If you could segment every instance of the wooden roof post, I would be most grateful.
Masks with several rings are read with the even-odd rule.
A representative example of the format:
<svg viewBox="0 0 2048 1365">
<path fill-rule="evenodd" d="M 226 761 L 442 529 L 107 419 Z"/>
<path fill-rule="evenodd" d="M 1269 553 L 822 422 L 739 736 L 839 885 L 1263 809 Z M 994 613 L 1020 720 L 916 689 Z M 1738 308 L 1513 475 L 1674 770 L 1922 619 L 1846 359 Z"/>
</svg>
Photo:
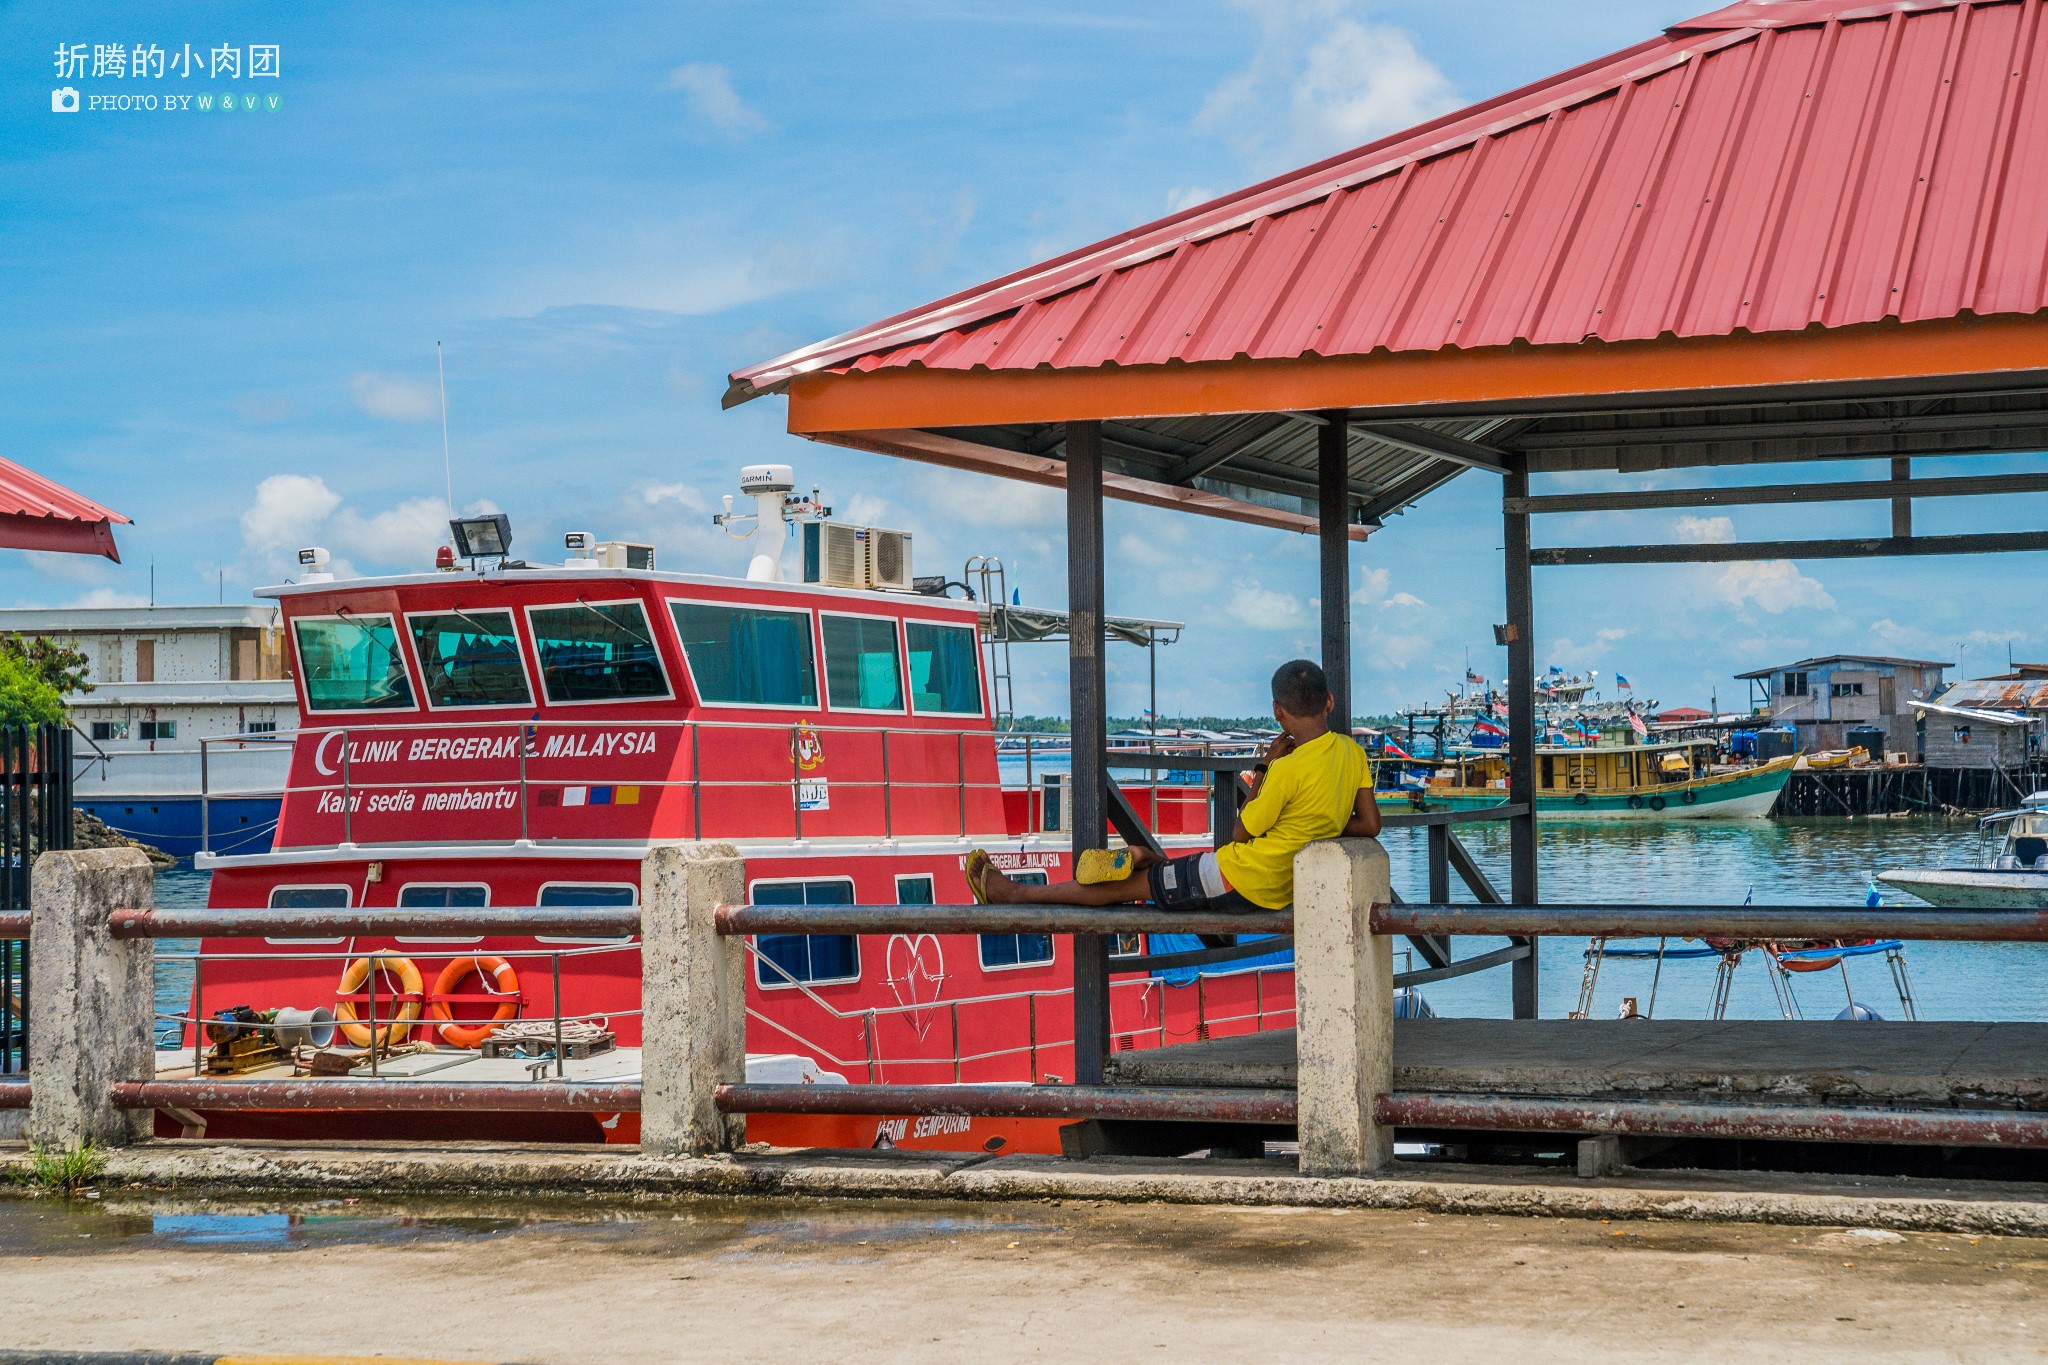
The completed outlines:
<svg viewBox="0 0 2048 1365">
<path fill-rule="evenodd" d="M 1507 686 L 1509 711 L 1510 801 L 1524 808 L 1511 822 L 1510 903 L 1520 906 L 1535 905 L 1539 898 L 1537 865 L 1535 656 L 1533 650 L 1533 593 L 1531 551 L 1531 517 L 1527 512 L 1506 510 L 1510 500 L 1526 499 L 1530 490 L 1527 457 L 1516 455 L 1503 479 L 1505 588 L 1507 621 L 1501 632 L 1508 652 Z M 1540 940 L 1531 937 L 1529 955 L 1513 963 L 1512 999 L 1515 1018 L 1538 1017 L 1537 956 Z"/>
<path fill-rule="evenodd" d="M 1321 642 L 1322 664 L 1335 704 L 1330 716 L 1330 727 L 1340 733 L 1350 733 L 1352 708 L 1349 555 L 1349 413 L 1339 410 L 1322 413 L 1324 421 L 1318 432 L 1318 460 Z"/>
<path fill-rule="evenodd" d="M 1106 846 L 1106 679 L 1103 655 L 1104 581 L 1104 515 L 1101 424 L 1092 420 L 1066 423 L 1066 493 L 1070 654 L 1071 821 L 1073 853 Z M 1108 943 L 1100 934 L 1074 936 L 1074 1084 L 1101 1084 L 1110 1043 Z"/>
</svg>

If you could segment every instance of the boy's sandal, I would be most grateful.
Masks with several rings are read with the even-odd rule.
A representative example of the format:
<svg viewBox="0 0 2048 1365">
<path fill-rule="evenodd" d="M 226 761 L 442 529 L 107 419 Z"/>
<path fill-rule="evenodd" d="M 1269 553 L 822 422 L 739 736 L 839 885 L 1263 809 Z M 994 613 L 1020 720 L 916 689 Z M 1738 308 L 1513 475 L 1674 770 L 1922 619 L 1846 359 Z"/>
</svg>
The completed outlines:
<svg viewBox="0 0 2048 1365">
<path fill-rule="evenodd" d="M 969 852 L 963 866 L 968 887 L 976 903 L 982 905 L 989 904 L 985 882 L 986 874 L 991 864 L 987 852 L 978 848 Z"/>
</svg>

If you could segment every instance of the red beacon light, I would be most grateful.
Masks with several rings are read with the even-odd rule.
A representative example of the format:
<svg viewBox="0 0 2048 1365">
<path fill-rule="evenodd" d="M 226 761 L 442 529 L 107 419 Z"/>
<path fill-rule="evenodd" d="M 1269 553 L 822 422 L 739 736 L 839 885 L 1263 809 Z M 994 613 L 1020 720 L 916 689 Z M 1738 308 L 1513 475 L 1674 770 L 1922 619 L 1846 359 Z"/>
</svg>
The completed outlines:
<svg viewBox="0 0 2048 1365">
<path fill-rule="evenodd" d="M 458 568 L 454 546 L 444 544 L 437 547 L 435 554 L 435 566 L 437 570 L 446 572 L 454 571 Z"/>
</svg>

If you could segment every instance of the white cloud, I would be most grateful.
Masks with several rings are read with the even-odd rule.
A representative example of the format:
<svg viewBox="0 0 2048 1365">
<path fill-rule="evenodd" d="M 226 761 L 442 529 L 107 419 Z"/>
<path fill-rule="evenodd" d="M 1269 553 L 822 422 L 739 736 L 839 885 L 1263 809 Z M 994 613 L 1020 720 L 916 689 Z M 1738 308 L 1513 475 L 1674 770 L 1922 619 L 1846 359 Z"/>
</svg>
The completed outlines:
<svg viewBox="0 0 2048 1365">
<path fill-rule="evenodd" d="M 1773 615 L 1798 607 L 1832 609 L 1837 604 L 1820 582 L 1802 573 L 1790 560 L 1731 563 L 1719 571 L 1714 581 L 1716 590 L 1722 599 L 1735 606 L 1751 603 Z"/>
<path fill-rule="evenodd" d="M 342 578 L 366 570 L 423 569 L 432 566 L 435 548 L 448 541 L 447 510 L 440 498 L 424 497 L 409 499 L 387 508 L 365 511 L 349 505 L 317 475 L 281 474 L 264 479 L 257 487 L 255 499 L 239 517 L 246 556 L 261 573 L 294 572 L 296 550 L 317 544 L 331 552 L 329 570 Z M 464 514 L 477 515 L 500 510 L 486 499 L 469 505 Z"/>
<path fill-rule="evenodd" d="M 669 74 L 669 87 L 683 91 L 689 111 L 699 121 L 726 137 L 740 139 L 765 131 L 770 125 L 766 119 L 743 100 L 734 87 L 730 70 L 721 64 L 691 63 L 676 68 Z"/>
<path fill-rule="evenodd" d="M 1047 529 L 1062 526 L 1065 514 L 1065 492 L 1061 488 L 946 469 L 921 470 L 917 479 L 929 505 L 941 515 L 973 527 L 1004 529 L 1017 528 Z"/>
<path fill-rule="evenodd" d="M 1428 606 L 1424 600 L 1407 591 L 1392 591 L 1391 586 L 1391 572 L 1387 568 L 1361 568 L 1359 588 L 1353 592 L 1353 606 L 1385 608 L 1415 608 Z"/>
<path fill-rule="evenodd" d="M 1228 615 L 1251 628 L 1273 630 L 1290 628 L 1305 620 L 1306 609 L 1298 597 L 1264 588 L 1257 581 L 1241 581 L 1236 585 L 1226 608 Z"/>
<path fill-rule="evenodd" d="M 1726 516 L 1700 517 L 1687 515 L 1679 517 L 1675 524 L 1676 537 L 1683 543 L 1700 544 L 1735 543 L 1736 537 L 1732 519 Z"/>
<path fill-rule="evenodd" d="M 1423 607 L 1427 605 L 1425 601 L 1410 593 L 1403 591 L 1394 594 L 1387 598 L 1382 605 L 1389 607 Z"/>
<path fill-rule="evenodd" d="M 1613 647 L 1632 633 L 1629 628 L 1605 627 L 1596 632 L 1591 641 L 1582 643 L 1563 636 L 1540 647 L 1544 657 L 1540 662 L 1574 669 L 1602 664 Z"/>
<path fill-rule="evenodd" d="M 1224 131 L 1248 161 L 1262 165 L 1315 159 L 1371 141 L 1449 110 L 1458 103 L 1454 86 L 1435 65 L 1422 56 L 1405 30 L 1364 19 L 1355 0 L 1237 0 L 1260 23 L 1260 42 L 1247 66 L 1211 90 L 1196 120 L 1198 126 Z"/>
<path fill-rule="evenodd" d="M 1207 187 L 1197 185 L 1187 186 L 1175 185 L 1168 190 L 1166 196 L 1166 207 L 1169 214 L 1177 213 L 1181 211 L 1209 201 L 1217 197 L 1217 192 Z"/>
<path fill-rule="evenodd" d="M 254 503 L 243 512 L 240 520 L 245 546 L 267 560 L 281 552 L 309 545 L 317 528 L 342 501 L 318 476 L 281 474 L 264 479 L 258 486 Z"/>
<path fill-rule="evenodd" d="M 358 407 L 371 416 L 386 420 L 407 421 L 427 421 L 437 418 L 440 410 L 436 386 L 423 381 L 387 376 L 369 370 L 355 375 L 350 384 Z"/>
</svg>

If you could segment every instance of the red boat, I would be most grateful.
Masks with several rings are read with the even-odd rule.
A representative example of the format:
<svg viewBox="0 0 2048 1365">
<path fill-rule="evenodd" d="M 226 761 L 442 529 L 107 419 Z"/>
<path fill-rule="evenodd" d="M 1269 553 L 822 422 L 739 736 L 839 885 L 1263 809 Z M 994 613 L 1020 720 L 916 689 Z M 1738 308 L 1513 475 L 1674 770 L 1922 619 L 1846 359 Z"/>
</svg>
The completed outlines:
<svg viewBox="0 0 2048 1365">
<path fill-rule="evenodd" d="M 470 907 L 634 904 L 644 852 L 662 841 L 731 840 L 745 855 L 749 898 L 758 903 L 947 903 L 967 900 L 964 854 L 983 846 L 1012 874 L 1062 878 L 1071 842 L 1060 830 L 1060 778 L 1005 785 L 990 680 L 1004 665 L 1003 593 L 977 602 L 912 589 L 907 535 L 823 521 L 824 508 L 792 495 L 785 467 L 753 468 L 742 479 L 763 505 L 755 531 L 800 530 L 807 581 L 783 581 L 778 555 L 757 555 L 746 579 L 655 570 L 653 550 L 571 535 L 565 563 L 533 566 L 504 557 L 510 532 L 502 517 L 454 525 L 462 558 L 442 546 L 433 572 L 336 581 L 313 550 L 299 581 L 263 592 L 281 602 L 302 715 L 273 851 L 258 856 L 203 856 L 213 907 Z M 637 1079 L 640 963 L 635 941 L 423 937 L 202 942 L 192 1018 L 322 1007 L 379 1022 L 379 1077 Z M 762 936 L 749 942 L 749 1077 L 820 1082 L 1053 1082 L 1073 1072 L 1070 941 L 1031 935 Z M 1292 969 L 1271 963 L 1203 973 L 1123 974 L 1112 987 L 1113 1045 L 1121 1050 L 1293 1025 Z M 636 1141 L 637 1115 L 236 1113 L 159 1116 L 160 1132 L 299 1138 L 415 1137 Z M 792 1145 L 1058 1151 L 1054 1121 L 755 1116 L 749 1140 Z M 1208 788 L 1167 782 L 1128 788 L 1132 808 L 1170 852 L 1210 847 Z M 159 1054 L 162 1076 L 220 1066 L 188 1023 L 181 1052 Z M 1148 951 L 1135 936 L 1115 945 L 1124 957 Z"/>
</svg>

